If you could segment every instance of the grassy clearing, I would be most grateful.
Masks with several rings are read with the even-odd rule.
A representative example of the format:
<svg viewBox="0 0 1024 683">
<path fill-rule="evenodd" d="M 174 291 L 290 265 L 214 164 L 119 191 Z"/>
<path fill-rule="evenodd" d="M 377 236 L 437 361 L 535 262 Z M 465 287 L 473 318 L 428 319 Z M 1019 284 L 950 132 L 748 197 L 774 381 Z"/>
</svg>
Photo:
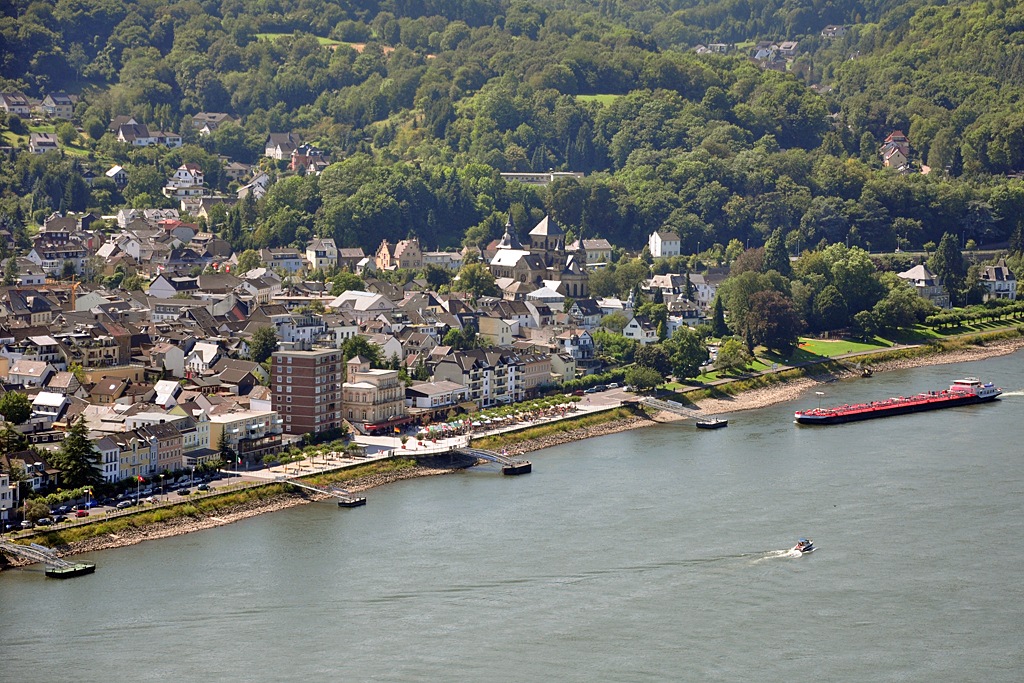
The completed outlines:
<svg viewBox="0 0 1024 683">
<path fill-rule="evenodd" d="M 273 41 L 282 37 L 291 37 L 295 34 L 289 33 L 257 33 L 256 35 L 257 39 Z M 323 37 L 317 37 L 317 39 L 321 45 L 348 45 L 348 43 Z"/>
<path fill-rule="evenodd" d="M 603 106 L 609 106 L 622 95 L 608 94 L 599 94 L 597 95 L 577 95 L 576 99 L 583 102 L 588 102 L 593 101 L 597 102 Z"/>
<path fill-rule="evenodd" d="M 472 440 L 473 447 L 490 450 L 496 450 L 533 439 L 545 437 L 566 432 L 574 429 L 590 427 L 633 416 L 634 412 L 625 408 L 618 408 L 608 411 L 560 421 L 534 427 L 511 433 L 486 437 Z"/>
</svg>

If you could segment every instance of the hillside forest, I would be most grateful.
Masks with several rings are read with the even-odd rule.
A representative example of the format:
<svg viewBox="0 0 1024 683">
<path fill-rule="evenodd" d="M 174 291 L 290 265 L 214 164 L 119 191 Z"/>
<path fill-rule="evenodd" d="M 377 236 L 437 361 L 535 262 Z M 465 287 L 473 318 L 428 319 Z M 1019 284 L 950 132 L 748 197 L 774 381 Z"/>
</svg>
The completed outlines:
<svg viewBox="0 0 1024 683">
<path fill-rule="evenodd" d="M 0 90 L 37 98 L 61 90 L 77 96 L 72 127 L 56 126 L 67 141 L 64 152 L 0 160 L 0 208 L 11 227 L 21 231 L 55 210 L 112 212 L 121 207 L 170 206 L 159 190 L 168 176 L 185 161 L 201 164 L 209 186 L 228 192 L 237 185 L 223 176 L 221 157 L 263 165 L 276 179 L 264 198 L 212 213 L 203 223 L 228 238 L 237 249 L 300 245 L 316 234 L 372 252 L 383 237 L 393 241 L 415 235 L 428 248 L 482 247 L 501 234 L 507 215 L 523 233 L 547 213 L 577 236 L 605 238 L 621 249 L 638 251 L 655 229 L 678 233 L 685 253 L 724 253 L 731 242 L 759 248 L 778 230 L 789 254 L 838 244 L 871 252 L 918 249 L 952 234 L 958 243 L 1023 245 L 1024 188 L 1016 174 L 1024 170 L 1024 10 L 1014 2 L 699 0 L 641 3 L 624 0 L 340 0 L 255 0 L 121 2 L 114 0 L 11 0 L 0 9 Z M 333 164 L 320 175 L 293 173 L 261 156 L 268 134 L 290 132 L 330 153 Z M 139 148 L 118 142 L 106 126 L 118 115 L 130 115 L 154 129 L 178 131 L 186 143 L 181 149 Z M 750 59 L 759 41 L 798 41 L 797 53 L 778 71 Z M 883 166 L 879 148 L 896 129 L 909 137 L 909 162 L 903 173 Z M 584 172 L 541 188 L 503 180 L 499 172 L 551 170 Z M 240 120 L 201 137 L 189 118 L 199 111 L 228 113 Z M 24 145 L 29 125 L 11 115 L 2 121 L 5 144 Z M 130 180 L 122 190 L 101 175 L 112 164 L 124 165 Z M 693 48 L 715 42 L 729 45 L 725 54 L 699 54 Z M 829 23 L 846 26 L 845 36 L 826 39 L 820 32 Z M 100 175 L 91 188 L 80 177 L 86 167 Z"/>
</svg>

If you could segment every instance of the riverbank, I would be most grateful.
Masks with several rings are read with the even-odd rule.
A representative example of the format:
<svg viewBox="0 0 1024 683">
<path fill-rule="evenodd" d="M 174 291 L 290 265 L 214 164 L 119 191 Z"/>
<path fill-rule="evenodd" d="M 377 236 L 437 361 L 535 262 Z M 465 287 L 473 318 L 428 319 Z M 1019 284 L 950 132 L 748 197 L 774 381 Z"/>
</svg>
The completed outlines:
<svg viewBox="0 0 1024 683">
<path fill-rule="evenodd" d="M 690 403 L 708 416 L 760 408 L 795 399 L 817 384 L 858 375 L 854 362 L 867 362 L 876 373 L 935 365 L 968 362 L 1010 354 L 1024 347 L 1024 336 L 993 339 L 982 344 L 970 344 L 964 341 L 951 342 L 943 351 L 930 346 L 873 355 L 844 362 L 833 360 L 803 371 L 794 370 L 737 383 L 742 389 L 733 394 L 717 389 L 712 396 L 705 395 Z M 88 538 L 63 543 L 60 530 L 32 537 L 34 542 L 55 547 L 61 556 L 111 549 L 217 527 L 266 513 L 324 500 L 329 496 L 288 490 L 284 484 L 270 484 L 270 493 L 235 504 L 205 510 L 198 505 L 189 514 L 170 515 L 174 507 L 121 518 L 116 529 L 113 522 L 98 522 L 78 529 L 92 528 L 96 533 Z M 473 445 L 482 448 L 505 451 L 513 457 L 575 441 L 686 419 L 671 413 L 659 413 L 651 417 L 640 411 L 621 408 L 535 427 L 523 431 L 476 440 Z M 474 464 L 470 461 L 455 463 L 446 456 L 419 459 L 418 464 L 352 478 L 344 472 L 308 478 L 315 483 L 344 483 L 347 490 L 360 492 L 405 479 L 448 474 Z M 31 563 L 8 558 L 12 567 Z M 143 521 L 144 515 L 154 515 L 154 521 Z M 167 519 L 158 519 L 160 512 L 168 512 Z"/>
<path fill-rule="evenodd" d="M 194 508 L 191 514 L 170 515 L 165 519 L 143 522 L 130 516 L 119 518 L 125 523 L 120 528 L 79 540 L 61 543 L 61 532 L 57 531 L 32 537 L 30 541 L 55 548 L 60 557 L 130 546 L 146 541 L 161 539 L 213 528 L 240 521 L 259 515 L 326 500 L 332 497 L 325 494 L 316 494 L 307 490 L 299 492 L 286 490 L 287 484 L 270 484 L 281 491 L 267 496 L 253 498 L 244 502 L 207 511 Z M 421 459 L 421 464 L 390 471 L 374 473 L 352 479 L 346 479 L 324 475 L 310 479 L 319 483 L 343 481 L 348 491 L 360 492 L 406 479 L 449 474 L 473 463 L 469 462 L 457 463 L 454 467 L 449 459 Z M 28 561 L 7 557 L 8 565 L 13 567 L 31 565 Z M 152 511 L 144 514 L 171 513 L 172 508 Z M 103 522 L 96 522 L 95 531 L 112 524 Z M 206 501 L 217 501 L 213 496 Z"/>
<path fill-rule="evenodd" d="M 695 407 L 710 415 L 767 407 L 779 403 L 794 400 L 807 390 L 815 386 L 840 379 L 859 376 L 860 370 L 855 366 L 858 362 L 868 366 L 876 373 L 930 366 L 976 361 L 1009 354 L 1024 348 L 1024 337 L 1001 338 L 979 345 L 973 345 L 963 342 L 950 342 L 950 348 L 936 351 L 934 347 L 926 346 L 903 350 L 888 358 L 885 352 L 866 357 L 852 359 L 844 363 L 835 361 L 819 366 L 818 372 L 783 380 L 768 386 L 757 387 L 734 395 L 723 395 L 703 398 L 695 402 Z"/>
</svg>

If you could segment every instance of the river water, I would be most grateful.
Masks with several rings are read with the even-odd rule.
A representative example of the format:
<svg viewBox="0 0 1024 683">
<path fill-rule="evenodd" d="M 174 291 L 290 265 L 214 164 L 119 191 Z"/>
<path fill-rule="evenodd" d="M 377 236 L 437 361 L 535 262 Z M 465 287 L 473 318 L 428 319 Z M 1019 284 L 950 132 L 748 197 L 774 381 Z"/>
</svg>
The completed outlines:
<svg viewBox="0 0 1024 683">
<path fill-rule="evenodd" d="M 488 467 L 447 476 L 410 480 L 371 491 L 367 507 L 343 511 L 328 503 L 308 505 L 211 530 L 84 556 L 99 565 L 95 575 L 64 581 L 45 579 L 37 567 L 0 574 L 0 680 L 7 681 L 433 681 L 785 681 L 810 675 L 819 680 L 924 681 L 1020 681 L 1024 664 L 1024 543 L 1024 467 L 1021 457 L 1024 358 L 1019 354 L 974 363 L 903 371 L 827 385 L 826 406 L 942 388 L 965 373 L 994 380 L 1010 394 L 993 404 L 824 428 L 796 426 L 791 411 L 817 404 L 812 391 L 795 403 L 735 414 L 727 430 L 701 432 L 688 425 L 659 426 L 565 445 L 532 454 L 534 474 L 514 479 Z M 806 535 L 820 547 L 812 556 L 792 557 L 785 550 Z"/>
</svg>

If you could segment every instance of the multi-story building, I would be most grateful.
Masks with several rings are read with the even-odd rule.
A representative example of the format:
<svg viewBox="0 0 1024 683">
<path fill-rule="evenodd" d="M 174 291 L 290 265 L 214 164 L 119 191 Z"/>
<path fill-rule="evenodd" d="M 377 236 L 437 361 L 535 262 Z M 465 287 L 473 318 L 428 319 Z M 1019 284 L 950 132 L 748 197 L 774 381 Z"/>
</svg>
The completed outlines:
<svg viewBox="0 0 1024 683">
<path fill-rule="evenodd" d="M 519 353 L 518 357 L 522 367 L 522 391 L 525 397 L 529 398 L 537 395 L 540 386 L 550 384 L 552 367 L 549 353 Z"/>
<path fill-rule="evenodd" d="M 336 266 L 338 262 L 338 250 L 332 238 L 316 238 L 306 247 L 306 259 L 309 263 L 310 267 L 314 269 L 321 269 Z"/>
<path fill-rule="evenodd" d="M 141 435 L 150 437 L 157 441 L 157 461 L 156 465 L 157 471 L 174 471 L 183 468 L 183 438 L 175 423 L 169 422 L 164 422 L 149 425 L 138 430 Z"/>
<path fill-rule="evenodd" d="M 1015 276 L 1006 264 L 1005 259 L 1001 258 L 995 265 L 988 265 L 984 267 L 979 275 L 979 280 L 986 290 L 984 301 L 995 299 L 1016 300 L 1017 287 Z"/>
<path fill-rule="evenodd" d="M 381 270 L 402 269 L 420 269 L 423 259 L 423 254 L 418 239 L 402 240 L 393 245 L 386 239 L 381 242 L 375 256 L 376 267 Z"/>
<path fill-rule="evenodd" d="M 673 233 L 665 231 L 656 231 L 650 235 L 648 244 L 652 257 L 657 259 L 662 258 L 680 256 L 681 243 L 680 238 Z"/>
<path fill-rule="evenodd" d="M 210 416 L 210 439 L 215 449 L 220 450 L 225 446 L 235 453 L 239 464 L 248 465 L 258 463 L 264 456 L 280 452 L 282 448 L 281 418 L 276 410 L 234 410 L 223 413 L 215 413 Z"/>
<path fill-rule="evenodd" d="M 467 388 L 467 400 L 474 402 L 480 408 L 487 408 L 499 404 L 522 400 L 525 394 L 522 385 L 522 366 L 515 354 L 497 349 L 452 352 L 435 363 L 433 372 L 434 382 L 447 381 L 455 382 Z"/>
<path fill-rule="evenodd" d="M 108 436 L 119 446 L 119 468 L 118 479 L 122 480 L 129 477 L 145 476 L 154 472 L 156 466 L 154 462 L 158 456 L 157 441 L 144 434 L 134 430 L 112 434 Z"/>
<path fill-rule="evenodd" d="M 41 108 L 45 113 L 52 117 L 59 118 L 68 119 L 72 118 L 74 104 L 68 95 L 64 92 L 48 93 L 42 101 Z"/>
<path fill-rule="evenodd" d="M 340 427 L 342 416 L 342 385 L 344 381 L 343 355 L 338 349 L 314 348 L 307 342 L 281 342 L 279 350 L 274 352 L 271 377 L 272 395 L 272 405 L 283 420 L 283 431 L 287 434 L 315 433 Z"/>
<path fill-rule="evenodd" d="M 929 270 L 926 265 L 920 264 L 907 271 L 902 272 L 897 275 L 912 285 L 918 295 L 930 301 L 939 308 L 947 309 L 951 307 L 949 295 L 942 283 L 941 278 Z"/>
<path fill-rule="evenodd" d="M 6 471 L 0 471 L 0 520 L 10 520 L 11 512 L 16 505 L 16 486 L 11 487 L 9 475 Z"/>
<path fill-rule="evenodd" d="M 187 163 L 181 165 L 176 171 L 174 175 L 168 179 L 166 186 L 162 190 L 165 197 L 172 197 L 179 200 L 187 197 L 202 196 L 204 192 L 204 177 L 202 169 L 198 164 Z"/>
<path fill-rule="evenodd" d="M 369 361 L 361 356 L 355 356 L 347 362 L 347 380 L 343 385 L 344 396 L 343 407 L 345 418 L 352 423 L 361 425 L 368 431 L 373 432 L 385 429 L 404 420 L 405 414 L 405 386 L 399 379 L 398 370 L 371 369 Z"/>
<path fill-rule="evenodd" d="M 105 482 L 110 483 L 116 483 L 120 478 L 120 447 L 116 440 L 109 436 L 104 436 L 94 442 L 95 448 L 101 455 L 99 467 L 100 468 Z"/>
</svg>

